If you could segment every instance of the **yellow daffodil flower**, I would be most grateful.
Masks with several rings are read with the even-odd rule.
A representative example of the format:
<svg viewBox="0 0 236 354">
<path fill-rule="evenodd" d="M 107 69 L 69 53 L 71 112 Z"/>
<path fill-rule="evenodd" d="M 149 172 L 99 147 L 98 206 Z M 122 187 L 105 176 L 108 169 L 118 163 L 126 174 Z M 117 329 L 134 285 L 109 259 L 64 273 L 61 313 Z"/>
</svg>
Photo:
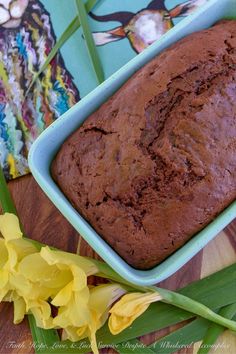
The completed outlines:
<svg viewBox="0 0 236 354">
<path fill-rule="evenodd" d="M 72 275 L 70 270 L 66 270 L 62 271 L 55 265 L 50 265 L 41 257 L 40 253 L 35 253 L 24 258 L 19 264 L 18 269 L 19 273 L 24 275 L 28 282 L 32 286 L 28 289 L 22 289 L 22 295 L 32 300 L 39 298 L 44 300 L 56 295 L 66 284 L 72 280 Z"/>
<path fill-rule="evenodd" d="M 158 293 L 135 293 L 127 294 L 127 289 L 119 284 L 112 283 L 95 286 L 88 286 L 87 278 L 92 275 L 96 275 L 99 271 L 97 267 L 91 260 L 77 255 L 51 249 L 46 246 L 38 250 L 29 240 L 23 239 L 17 217 L 11 214 L 5 214 L 0 217 L 0 267 L 0 301 L 9 301 L 14 303 L 14 323 L 20 323 L 28 312 L 34 315 L 37 326 L 45 329 L 56 328 L 63 329 L 63 339 L 68 339 L 72 341 L 78 341 L 88 337 L 91 343 L 91 348 L 95 354 L 99 353 L 96 341 L 96 333 L 104 324 L 109 317 L 110 333 L 117 334 L 127 327 L 149 307 L 150 303 L 162 299 Z M 58 309 L 57 315 L 53 317 L 51 311 L 51 304 Z"/>
<path fill-rule="evenodd" d="M 158 301 L 162 299 L 160 295 L 156 292 L 154 293 L 132 293 L 124 295 L 111 309 L 110 312 L 109 322 L 108 322 L 111 333 L 115 335 L 119 333 L 132 324 L 135 319 L 145 312 L 151 303 Z"/>
<path fill-rule="evenodd" d="M 48 294 L 50 293 L 51 303 L 58 308 L 58 314 L 52 321 L 52 326 L 56 328 L 64 328 L 69 327 L 76 328 L 76 332 L 84 332 L 88 325 L 91 317 L 88 305 L 90 294 L 87 284 L 87 276 L 97 273 L 98 269 L 92 262 L 85 258 L 64 252 L 51 250 L 49 247 L 43 247 L 39 254 L 26 257 L 19 267 L 19 270 L 34 284 L 39 284 L 35 289 L 41 288 L 44 292 L 44 297 L 42 291 L 39 298 L 44 299 L 49 298 Z M 37 316 L 39 326 L 51 325 L 51 318 L 48 312 L 39 312 L 40 306 L 33 309 L 30 307 L 31 312 Z M 37 298 L 36 293 L 32 296 Z M 47 317 L 43 317 L 44 313 Z"/>
<path fill-rule="evenodd" d="M 53 324 L 57 327 L 64 328 L 71 325 L 71 326 L 80 327 L 86 326 L 89 319 L 88 303 L 90 294 L 89 293 L 89 289 L 87 285 L 87 277 L 94 274 L 98 271 L 96 266 L 90 261 L 82 257 L 60 251 L 55 251 L 51 250 L 47 247 L 43 247 L 41 250 L 40 255 L 47 264 L 51 267 L 56 267 L 60 273 L 67 275 L 63 278 L 67 281 L 59 287 L 60 288 L 55 295 L 50 295 L 53 299 L 51 303 L 59 308 L 57 316 L 53 320 Z"/>
<path fill-rule="evenodd" d="M 1 260 L 1 269 L 5 269 L 13 271 L 17 263 L 26 256 L 33 253 L 37 252 L 36 248 L 31 243 L 27 241 L 22 239 L 22 233 L 20 229 L 18 218 L 12 214 L 7 213 L 0 216 L 0 235 L 4 238 L 0 238 L 1 243 L 0 244 L 1 254 L 3 254 L 3 258 Z"/>
<path fill-rule="evenodd" d="M 78 341 L 87 337 L 90 339 L 92 349 L 94 353 L 98 353 L 98 350 L 96 340 L 96 331 L 103 326 L 107 319 L 109 315 L 109 310 L 112 304 L 126 292 L 126 291 L 121 285 L 117 284 L 104 284 L 102 285 L 96 286 L 89 289 L 89 296 L 87 304 L 87 310 L 84 314 L 84 322 L 83 326 L 78 327 L 70 326 L 64 327 L 65 329 L 63 337 L 64 339 L 68 339 L 72 341 Z M 81 310 L 81 305 L 77 305 Z M 71 322 L 67 321 L 67 325 Z M 62 324 L 60 322 L 60 327 Z M 72 312 L 76 311 L 76 309 Z M 66 324 L 66 322 L 63 323 Z"/>
<path fill-rule="evenodd" d="M 18 220 L 16 216 L 12 214 L 5 214 L 0 217 L 0 231 L 4 239 L 0 239 L 0 249 L 4 256 L 1 262 L 1 268 L 0 272 L 1 276 L 0 289 L 0 300 L 14 302 L 14 323 L 18 323 L 22 321 L 26 313 L 30 310 L 34 311 L 36 315 L 36 319 L 39 324 L 45 323 L 45 328 L 47 321 L 43 319 L 46 312 L 44 307 L 51 308 L 46 302 L 40 299 L 40 302 L 36 300 L 38 297 L 35 293 L 39 291 L 41 292 L 45 289 L 36 286 L 39 284 L 32 283 L 26 278 L 24 270 L 19 270 L 21 262 L 25 262 L 30 269 L 34 263 L 35 258 L 37 258 L 38 252 L 35 246 L 28 241 L 23 239 Z M 50 292 L 47 292 L 43 299 L 48 299 Z M 34 257 L 30 263 L 24 260 L 30 259 Z M 47 324 L 47 328 L 51 325 Z M 43 315 L 40 316 L 41 312 Z"/>
<path fill-rule="evenodd" d="M 14 323 L 19 323 L 24 317 L 26 306 L 24 299 L 22 299 L 18 292 L 19 286 L 25 285 L 25 280 L 23 276 L 19 275 L 17 270 L 18 262 L 28 255 L 37 251 L 35 247 L 30 243 L 22 239 L 22 233 L 20 229 L 19 222 L 16 216 L 12 214 L 7 213 L 3 215 L 0 215 L 0 232 L 1 236 L 0 241 L 0 252 L 1 256 L 0 265 L 0 301 L 7 301 L 14 302 Z"/>
<path fill-rule="evenodd" d="M 63 322 L 66 316 L 66 326 L 70 323 L 74 326 L 78 326 L 78 322 L 74 322 L 76 315 L 83 307 L 83 298 L 88 299 L 89 295 L 89 291 L 87 287 L 87 276 L 96 273 L 97 269 L 91 262 L 84 258 L 73 255 L 63 252 L 50 250 L 49 247 L 43 247 L 39 253 L 29 255 L 22 260 L 19 265 L 18 270 L 27 279 L 29 286 L 21 290 L 21 294 L 24 298 L 26 302 L 26 310 L 34 314 L 38 326 L 43 328 L 64 327 Z M 48 299 L 53 299 L 52 305 L 60 307 L 57 318 L 53 319 L 51 315 L 51 309 L 48 303 Z M 77 311 L 75 311 L 74 291 L 79 298 Z M 66 313 L 64 306 L 69 305 Z"/>
</svg>

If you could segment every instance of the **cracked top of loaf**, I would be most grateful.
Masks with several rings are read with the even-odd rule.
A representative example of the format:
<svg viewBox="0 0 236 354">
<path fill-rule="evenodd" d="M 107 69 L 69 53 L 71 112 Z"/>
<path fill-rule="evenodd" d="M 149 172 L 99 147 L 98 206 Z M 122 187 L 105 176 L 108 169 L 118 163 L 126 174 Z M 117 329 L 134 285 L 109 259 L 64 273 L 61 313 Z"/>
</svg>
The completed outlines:
<svg viewBox="0 0 236 354">
<path fill-rule="evenodd" d="M 236 21 L 229 20 L 220 22 L 212 28 L 190 35 L 169 48 L 145 66 L 126 82 L 123 87 L 86 120 L 84 124 L 65 141 L 52 164 L 52 174 L 61 189 L 73 205 L 105 240 L 132 266 L 139 269 L 148 269 L 159 263 L 171 254 L 210 222 L 228 205 L 236 198 Z"/>
</svg>

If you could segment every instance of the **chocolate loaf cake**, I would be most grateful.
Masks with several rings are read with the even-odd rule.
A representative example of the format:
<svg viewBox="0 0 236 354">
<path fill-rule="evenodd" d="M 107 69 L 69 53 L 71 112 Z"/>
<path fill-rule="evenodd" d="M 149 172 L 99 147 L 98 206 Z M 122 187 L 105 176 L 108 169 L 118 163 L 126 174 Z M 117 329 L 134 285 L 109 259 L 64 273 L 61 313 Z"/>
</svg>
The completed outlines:
<svg viewBox="0 0 236 354">
<path fill-rule="evenodd" d="M 77 131 L 65 141 L 52 164 L 52 175 L 58 185 L 74 206 L 103 238 L 132 266 L 139 269 L 149 269 L 164 260 L 210 222 L 225 208 L 236 199 L 236 21 L 230 20 L 220 22 L 210 29 L 190 35 L 169 48 L 141 69 L 112 97 L 87 119 Z"/>
</svg>

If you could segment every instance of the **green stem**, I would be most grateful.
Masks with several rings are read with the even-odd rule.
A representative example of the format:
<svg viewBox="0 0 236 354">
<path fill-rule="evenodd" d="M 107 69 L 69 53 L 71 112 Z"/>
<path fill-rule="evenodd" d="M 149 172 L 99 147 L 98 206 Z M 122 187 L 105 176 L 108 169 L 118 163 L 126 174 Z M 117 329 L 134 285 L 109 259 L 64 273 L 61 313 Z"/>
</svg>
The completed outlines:
<svg viewBox="0 0 236 354">
<path fill-rule="evenodd" d="M 78 12 L 78 16 L 82 29 L 83 33 L 86 43 L 90 59 L 95 73 L 97 78 L 98 82 L 101 83 L 104 81 L 104 75 L 101 63 L 96 47 L 90 27 L 88 21 L 87 13 L 86 8 L 83 2 L 83 0 L 76 0 L 76 4 Z"/>
<path fill-rule="evenodd" d="M 204 337 L 201 345 L 198 351 L 198 354 L 207 354 L 212 348 L 214 344 L 220 335 L 224 332 L 225 329 L 226 328 L 217 324 L 212 324 L 208 329 Z M 236 303 L 223 307 L 219 312 L 219 315 L 229 319 L 232 319 L 236 313 Z"/>
<path fill-rule="evenodd" d="M 163 300 L 162 301 L 180 308 L 192 313 L 196 315 L 211 321 L 212 322 L 227 328 L 231 330 L 236 331 L 236 322 L 228 319 L 216 313 L 210 309 L 206 306 L 181 294 L 177 293 L 164 289 L 156 287 L 156 291 L 160 294 Z"/>
<path fill-rule="evenodd" d="M 98 274 L 97 272 L 96 276 L 104 278 L 123 284 L 132 288 L 137 291 L 142 292 L 154 292 L 155 290 L 151 287 L 147 287 L 135 285 L 134 284 L 129 282 L 123 278 L 113 270 L 110 266 L 103 262 L 93 259 L 88 258 L 97 266 L 98 270 Z"/>
</svg>

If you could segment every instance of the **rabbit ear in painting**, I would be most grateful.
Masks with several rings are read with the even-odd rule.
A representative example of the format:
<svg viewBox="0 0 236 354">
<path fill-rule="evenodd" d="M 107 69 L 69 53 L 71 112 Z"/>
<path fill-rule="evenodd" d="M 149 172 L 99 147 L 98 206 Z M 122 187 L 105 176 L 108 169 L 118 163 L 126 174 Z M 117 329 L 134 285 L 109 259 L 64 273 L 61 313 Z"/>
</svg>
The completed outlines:
<svg viewBox="0 0 236 354">
<path fill-rule="evenodd" d="M 99 46 L 120 40 L 126 37 L 126 34 L 124 29 L 126 25 L 130 22 L 135 15 L 135 14 L 131 12 L 127 12 L 123 11 L 125 12 L 117 12 L 102 16 L 98 16 L 90 12 L 90 17 L 97 21 L 102 22 L 116 21 L 122 24 L 122 25 L 111 30 L 106 31 L 102 32 L 94 32 L 93 35 L 95 43 Z"/>
<path fill-rule="evenodd" d="M 112 30 L 105 32 L 94 32 L 93 35 L 95 43 L 99 46 L 102 45 L 120 40 L 126 37 L 126 34 L 123 27 L 120 26 Z"/>
<path fill-rule="evenodd" d="M 187 16 L 197 9 L 205 4 L 208 0 L 190 0 L 188 1 L 183 3 L 177 6 L 171 10 L 169 12 L 171 18 L 180 17 L 185 17 Z"/>
</svg>

